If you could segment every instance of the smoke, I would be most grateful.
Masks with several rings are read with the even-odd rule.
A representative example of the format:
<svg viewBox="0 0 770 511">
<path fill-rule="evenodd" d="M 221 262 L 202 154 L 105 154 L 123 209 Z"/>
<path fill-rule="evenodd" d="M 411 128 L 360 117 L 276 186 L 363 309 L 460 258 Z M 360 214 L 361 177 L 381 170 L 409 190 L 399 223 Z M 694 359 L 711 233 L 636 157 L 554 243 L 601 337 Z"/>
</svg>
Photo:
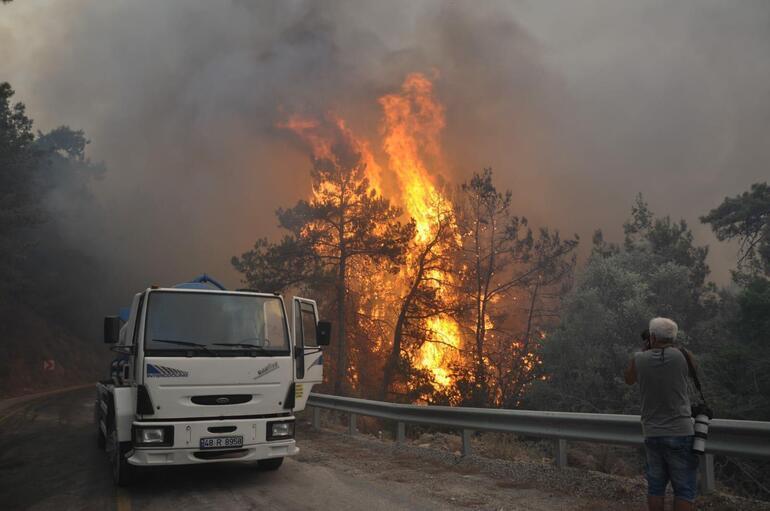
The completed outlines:
<svg viewBox="0 0 770 511">
<path fill-rule="evenodd" d="M 85 131 L 91 141 L 90 156 L 108 167 L 103 179 L 92 184 L 99 213 L 79 215 L 74 226 L 81 235 L 78 243 L 112 269 L 127 293 L 151 283 L 172 284 L 206 271 L 237 287 L 239 277 L 229 266 L 229 258 L 246 250 L 256 238 L 276 233 L 274 210 L 309 194 L 308 158 L 290 134 L 275 127 L 293 113 L 321 116 L 331 109 L 347 120 L 357 133 L 375 139 L 381 114 L 376 98 L 397 88 L 408 73 L 418 71 L 435 77 L 437 93 L 447 110 L 445 179 L 460 182 L 485 166 L 492 166 L 500 185 L 513 190 L 517 213 L 588 239 L 596 227 L 616 236 L 636 192 L 644 192 L 655 212 L 688 219 L 702 242 L 710 242 L 716 278 L 724 280 L 735 258 L 732 248 L 718 245 L 696 218 L 723 199 L 768 176 L 770 107 L 766 100 L 770 91 L 770 5 L 760 1 L 730 5 L 720 2 L 561 2 L 485 3 L 337 1 L 229 2 L 186 1 L 51 2 L 41 1 L 12 2 L 0 8 L 0 79 L 11 81 L 40 130 L 64 123 Z"/>
</svg>

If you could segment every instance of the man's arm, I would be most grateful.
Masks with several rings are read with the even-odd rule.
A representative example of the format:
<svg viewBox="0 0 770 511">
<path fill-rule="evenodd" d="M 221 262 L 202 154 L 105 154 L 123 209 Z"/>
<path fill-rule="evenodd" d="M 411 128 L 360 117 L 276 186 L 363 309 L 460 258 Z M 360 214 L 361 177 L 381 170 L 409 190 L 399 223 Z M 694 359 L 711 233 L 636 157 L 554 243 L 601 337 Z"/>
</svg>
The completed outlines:
<svg viewBox="0 0 770 511">
<path fill-rule="evenodd" d="M 637 381 L 637 374 L 635 364 L 635 358 L 633 355 L 629 361 L 629 362 L 627 367 L 624 372 L 625 382 L 629 385 L 634 385 Z"/>
</svg>

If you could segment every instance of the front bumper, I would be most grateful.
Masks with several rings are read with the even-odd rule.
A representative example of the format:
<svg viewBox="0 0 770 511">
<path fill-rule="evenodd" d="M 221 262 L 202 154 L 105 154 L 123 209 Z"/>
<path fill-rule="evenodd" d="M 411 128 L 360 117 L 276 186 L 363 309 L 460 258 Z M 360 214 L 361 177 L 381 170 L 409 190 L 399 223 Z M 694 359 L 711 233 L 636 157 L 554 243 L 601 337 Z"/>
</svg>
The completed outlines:
<svg viewBox="0 0 770 511">
<path fill-rule="evenodd" d="M 272 442 L 268 444 L 251 445 L 236 449 L 209 450 L 189 449 L 154 449 L 138 448 L 134 449 L 133 454 L 127 458 L 128 463 L 139 466 L 180 465 L 204 463 L 242 461 L 255 461 L 264 459 L 296 455 L 299 451 L 294 440 L 286 442 Z"/>
<path fill-rule="evenodd" d="M 278 421 L 282 422 L 294 417 L 283 417 L 268 419 L 254 419 L 177 422 L 134 421 L 133 426 L 172 426 L 174 431 L 174 442 L 172 446 L 157 447 L 135 446 L 127 459 L 128 463 L 139 466 L 181 465 L 218 462 L 251 461 L 296 455 L 299 451 L 293 438 L 267 441 L 266 433 L 269 423 Z M 199 449 L 201 437 L 243 436 L 243 447 L 216 449 Z M 221 432 L 223 427 L 231 428 L 226 432 Z"/>
</svg>

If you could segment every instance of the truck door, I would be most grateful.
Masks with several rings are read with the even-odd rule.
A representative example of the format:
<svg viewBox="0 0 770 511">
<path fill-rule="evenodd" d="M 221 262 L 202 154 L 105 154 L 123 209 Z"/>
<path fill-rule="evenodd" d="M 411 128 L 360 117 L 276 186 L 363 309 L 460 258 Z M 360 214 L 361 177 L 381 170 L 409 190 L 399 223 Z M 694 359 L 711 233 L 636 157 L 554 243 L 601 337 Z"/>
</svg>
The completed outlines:
<svg viewBox="0 0 770 511">
<path fill-rule="evenodd" d="M 292 329 L 293 333 L 295 354 L 295 410 L 303 410 L 309 394 L 314 384 L 321 383 L 323 379 L 323 353 L 317 342 L 317 326 L 318 320 L 317 307 L 315 301 L 294 296 L 292 309 L 293 313 Z"/>
</svg>

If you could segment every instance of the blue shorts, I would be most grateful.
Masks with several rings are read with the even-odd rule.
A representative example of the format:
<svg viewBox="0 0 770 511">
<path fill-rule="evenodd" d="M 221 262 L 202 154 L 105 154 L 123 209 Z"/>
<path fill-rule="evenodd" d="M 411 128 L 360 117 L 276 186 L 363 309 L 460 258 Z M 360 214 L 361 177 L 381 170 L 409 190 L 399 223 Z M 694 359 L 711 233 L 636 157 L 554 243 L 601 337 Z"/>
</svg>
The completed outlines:
<svg viewBox="0 0 770 511">
<path fill-rule="evenodd" d="M 697 488 L 697 480 L 698 456 L 692 452 L 694 436 L 663 436 L 661 437 L 645 437 L 646 465 L 646 477 L 648 485 L 648 496 L 664 496 L 669 480 L 672 486 L 675 497 L 690 502 L 694 502 Z"/>
</svg>

